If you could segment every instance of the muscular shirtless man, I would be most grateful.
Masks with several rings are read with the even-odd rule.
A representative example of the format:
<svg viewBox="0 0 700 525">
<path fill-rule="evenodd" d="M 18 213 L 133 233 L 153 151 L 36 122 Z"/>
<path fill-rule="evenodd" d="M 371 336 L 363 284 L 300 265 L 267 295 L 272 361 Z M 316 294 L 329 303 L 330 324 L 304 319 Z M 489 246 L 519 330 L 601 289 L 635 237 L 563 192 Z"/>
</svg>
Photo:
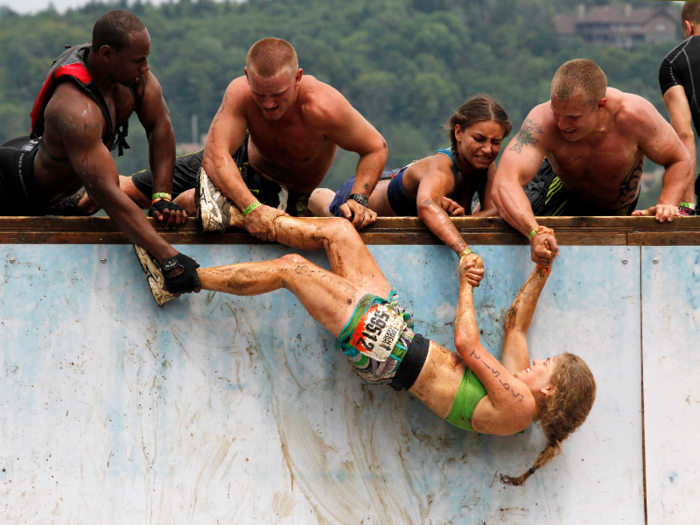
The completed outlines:
<svg viewBox="0 0 700 525">
<path fill-rule="evenodd" d="M 700 3 L 688 1 L 684 4 L 681 14 L 681 23 L 684 40 L 671 51 L 663 60 L 659 69 L 659 83 L 672 126 L 683 144 L 689 151 L 693 165 L 693 173 L 695 173 L 696 155 L 695 133 L 692 128 L 700 129 L 700 53 Z M 700 193 L 700 184 L 691 182 L 684 195 L 681 210 L 681 215 L 695 215 L 695 194 Z M 651 208 L 642 213 L 650 214 L 655 210 Z"/>
<path fill-rule="evenodd" d="M 629 215 L 636 205 L 645 156 L 666 168 L 662 191 L 654 211 L 657 221 L 671 221 L 678 213 L 678 206 L 692 178 L 692 167 L 689 155 L 670 126 L 649 102 L 640 97 L 609 88 L 603 71 L 591 61 L 579 59 L 568 62 L 559 68 L 552 82 L 551 100 L 534 108 L 528 115 L 520 131 L 504 152 L 494 179 L 493 198 L 501 216 L 515 228 L 530 238 L 532 261 L 542 265 L 550 265 L 559 252 L 553 231 L 536 224 L 535 215 Z"/>
<path fill-rule="evenodd" d="M 129 116 L 135 111 L 148 134 L 153 169 L 157 176 L 158 192 L 169 193 L 175 150 L 174 135 L 159 83 L 149 71 L 150 36 L 143 23 L 130 12 L 112 11 L 101 17 L 94 26 L 92 43 L 69 48 L 54 64 L 32 110 L 32 136 L 13 140 L 0 147 L 0 215 L 45 215 L 54 213 L 51 206 L 72 195 L 84 185 L 89 196 L 102 207 L 131 241 L 147 249 L 162 265 L 167 275 L 166 287 L 178 293 L 200 290 L 195 261 L 179 253 L 158 235 L 139 208 L 120 190 L 118 172 L 109 150 L 124 148 Z M 158 213 L 168 227 L 187 220 L 182 210 L 165 202 Z"/>
<path fill-rule="evenodd" d="M 387 146 L 379 132 L 357 112 L 338 91 L 310 76 L 303 76 L 294 48 L 283 39 L 266 38 L 253 45 L 249 51 L 243 76 L 231 81 L 220 108 L 210 128 L 204 151 L 176 161 L 175 183 L 183 191 L 176 200 L 186 209 L 198 208 L 198 220 L 203 230 L 222 230 L 232 225 L 230 209 L 232 205 L 245 214 L 245 227 L 249 233 L 263 240 L 275 241 L 276 236 L 272 221 L 280 215 L 304 216 L 308 214 L 308 196 L 321 182 L 332 164 L 337 147 L 360 154 L 351 196 L 343 206 L 344 214 L 358 230 L 374 222 L 377 214 L 367 208 L 368 197 L 378 181 L 387 158 Z M 132 176 L 133 189 L 124 189 L 137 203 L 145 204 L 144 196 L 150 193 L 150 176 L 146 171 Z M 185 191 L 197 186 L 196 204 L 193 190 Z"/>
</svg>

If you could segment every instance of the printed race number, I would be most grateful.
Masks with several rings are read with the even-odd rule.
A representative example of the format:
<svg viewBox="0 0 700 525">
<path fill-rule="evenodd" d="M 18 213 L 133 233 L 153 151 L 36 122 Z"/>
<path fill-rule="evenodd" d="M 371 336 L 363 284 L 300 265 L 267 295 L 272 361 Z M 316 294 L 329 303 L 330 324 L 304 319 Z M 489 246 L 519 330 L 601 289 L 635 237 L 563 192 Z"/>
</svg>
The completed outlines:
<svg viewBox="0 0 700 525">
<path fill-rule="evenodd" d="M 357 350 L 374 359 L 381 362 L 386 361 L 397 342 L 405 326 L 403 318 L 385 305 L 376 305 L 369 309 L 362 322 L 358 324 L 353 337 Z"/>
</svg>

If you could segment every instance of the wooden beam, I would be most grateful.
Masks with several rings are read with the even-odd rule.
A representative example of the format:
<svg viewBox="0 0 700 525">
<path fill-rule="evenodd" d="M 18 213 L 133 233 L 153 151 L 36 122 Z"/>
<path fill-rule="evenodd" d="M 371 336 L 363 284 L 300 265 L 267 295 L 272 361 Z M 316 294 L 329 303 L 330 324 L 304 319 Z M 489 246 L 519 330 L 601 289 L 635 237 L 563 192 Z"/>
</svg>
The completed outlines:
<svg viewBox="0 0 700 525">
<path fill-rule="evenodd" d="M 659 223 L 652 217 L 554 217 L 537 219 L 539 223 L 554 229 L 560 245 L 630 245 L 641 246 L 700 245 L 700 217 L 688 217 L 676 218 L 673 222 Z M 89 218 L 55 217 L 2 217 L 0 221 L 0 243 L 7 244 L 129 244 L 128 240 L 118 229 L 111 219 L 105 217 Z M 379 218 L 375 224 L 360 233 L 367 244 L 400 244 L 433 245 L 442 243 L 416 218 Z M 500 245 L 527 244 L 527 238 L 512 228 L 501 218 L 467 218 L 453 218 L 454 224 L 468 243 L 476 245 Z M 149 219 L 165 240 L 173 244 L 265 244 L 243 231 L 234 229 L 224 233 L 197 233 L 194 218 L 177 231 L 163 230 L 154 219 Z"/>
</svg>

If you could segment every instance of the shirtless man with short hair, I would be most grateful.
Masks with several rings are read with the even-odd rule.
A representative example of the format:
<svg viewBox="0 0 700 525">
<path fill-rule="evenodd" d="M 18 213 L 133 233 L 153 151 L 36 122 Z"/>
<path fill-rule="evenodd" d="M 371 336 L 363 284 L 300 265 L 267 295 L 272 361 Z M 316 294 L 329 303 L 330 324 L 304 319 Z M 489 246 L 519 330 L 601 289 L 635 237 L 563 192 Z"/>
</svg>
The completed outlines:
<svg viewBox="0 0 700 525">
<path fill-rule="evenodd" d="M 276 237 L 273 220 L 280 215 L 308 216 L 308 196 L 321 182 L 332 165 L 337 147 L 360 154 L 355 183 L 349 199 L 343 206 L 344 214 L 358 230 L 374 222 L 376 214 L 367 208 L 367 199 L 378 181 L 387 159 L 387 146 L 381 134 L 334 88 L 302 73 L 293 47 L 282 39 L 266 38 L 253 45 L 249 51 L 243 76 L 233 80 L 228 87 L 221 106 L 210 128 L 204 152 L 177 160 L 175 182 L 182 178 L 183 187 L 197 188 L 196 203 L 193 190 L 183 191 L 177 200 L 186 210 L 198 207 L 198 219 L 203 230 L 223 230 L 232 225 L 231 206 L 245 213 L 245 227 L 249 233 L 263 240 L 274 241 Z M 134 190 L 124 190 L 138 202 L 139 194 L 148 193 L 148 173 L 133 176 Z M 196 181 L 199 161 L 203 167 Z"/>
<path fill-rule="evenodd" d="M 158 81 L 149 71 L 150 37 L 145 25 L 131 12 L 116 10 L 105 14 L 95 23 L 92 43 L 69 48 L 54 64 L 32 110 L 32 136 L 13 140 L 0 147 L 0 215 L 56 215 L 56 205 L 65 204 L 65 198 L 74 199 L 70 206 L 75 213 L 59 213 L 80 215 L 75 193 L 84 186 L 90 199 L 100 205 L 129 239 L 147 250 L 161 263 L 166 274 L 166 286 L 175 294 L 200 290 L 195 261 L 180 253 L 160 237 L 137 206 L 120 189 L 118 172 L 110 152 L 114 148 L 124 149 L 130 114 L 136 113 L 148 136 L 153 170 L 157 173 L 157 192 L 169 193 L 175 152 L 175 139 L 168 112 Z M 188 217 L 181 209 L 165 203 L 155 215 L 168 227 L 184 223 Z"/>
<path fill-rule="evenodd" d="M 525 120 L 520 131 L 504 152 L 495 176 L 493 198 L 501 216 L 516 229 L 530 238 L 532 261 L 548 267 L 559 253 L 553 230 L 538 225 L 534 215 L 629 215 L 634 209 L 639 193 L 641 176 L 645 157 L 666 168 L 662 191 L 654 211 L 657 221 L 671 221 L 678 213 L 678 206 L 692 178 L 692 165 L 688 154 L 671 127 L 648 101 L 640 97 L 607 87 L 607 81 L 601 69 L 591 61 L 581 59 L 568 62 L 560 67 L 552 82 L 551 100 L 534 108 Z"/>
</svg>

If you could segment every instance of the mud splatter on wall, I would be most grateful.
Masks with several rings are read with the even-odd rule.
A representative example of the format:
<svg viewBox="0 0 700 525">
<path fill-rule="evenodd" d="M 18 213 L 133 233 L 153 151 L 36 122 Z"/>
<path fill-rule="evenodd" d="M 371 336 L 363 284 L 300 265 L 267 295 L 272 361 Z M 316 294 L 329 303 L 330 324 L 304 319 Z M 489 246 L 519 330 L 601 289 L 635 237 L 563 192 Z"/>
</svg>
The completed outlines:
<svg viewBox="0 0 700 525">
<path fill-rule="evenodd" d="M 408 394 L 362 384 L 334 348 L 333 339 L 302 310 L 293 296 L 284 290 L 252 299 L 209 293 L 188 296 L 157 309 L 129 246 L 0 246 L 5 273 L 0 293 L 2 351 L 0 358 L 0 523 L 181 524 L 364 524 L 483 523 L 534 524 L 587 523 L 640 523 L 644 521 L 641 399 L 640 248 L 565 247 L 544 292 L 528 339 L 533 357 L 545 357 L 567 350 L 584 356 L 598 378 L 598 400 L 587 423 L 565 443 L 562 455 L 531 479 L 525 488 L 504 488 L 493 478 L 498 471 L 517 475 L 529 467 L 543 445 L 538 429 L 507 438 L 466 433 L 445 423 Z M 452 349 L 457 258 L 441 246 L 371 246 L 371 250 L 404 304 L 415 313 L 417 331 Z M 475 296 L 484 347 L 499 357 L 505 311 L 532 267 L 525 247 L 475 247 L 487 267 L 487 277 Z M 204 266 L 271 259 L 291 251 L 281 246 L 189 246 L 186 250 Z M 322 255 L 307 254 L 315 263 L 328 267 Z"/>
</svg>

